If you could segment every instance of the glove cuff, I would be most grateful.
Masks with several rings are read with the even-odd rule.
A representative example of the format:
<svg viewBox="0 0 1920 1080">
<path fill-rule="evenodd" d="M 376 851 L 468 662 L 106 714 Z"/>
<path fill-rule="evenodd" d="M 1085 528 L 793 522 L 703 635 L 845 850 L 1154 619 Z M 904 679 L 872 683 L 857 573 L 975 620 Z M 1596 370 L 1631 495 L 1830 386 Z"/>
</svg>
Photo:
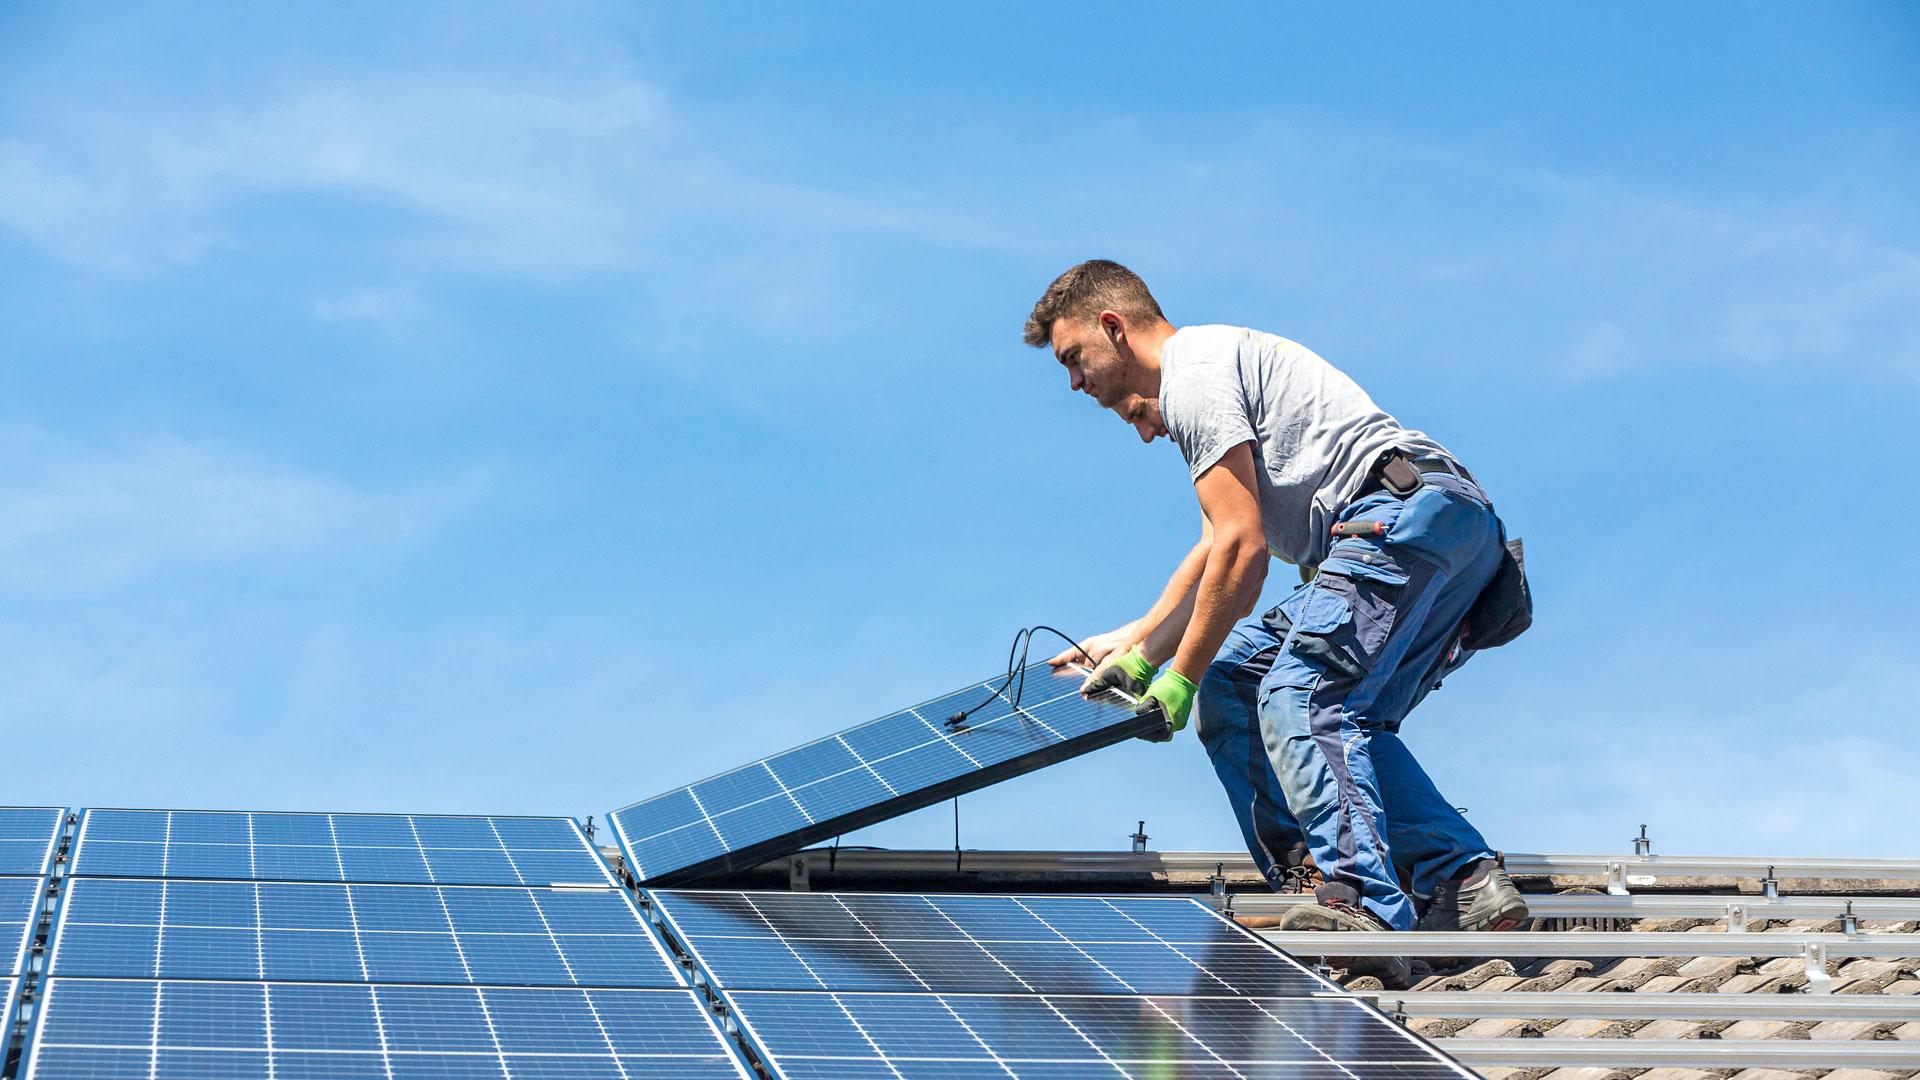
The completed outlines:
<svg viewBox="0 0 1920 1080">
<path fill-rule="evenodd" d="M 1156 666 L 1148 661 L 1139 645 L 1135 645 L 1115 662 L 1115 666 L 1142 684 L 1152 683 L 1157 670 Z"/>
<path fill-rule="evenodd" d="M 1197 692 L 1198 686 L 1178 671 L 1172 668 L 1168 668 L 1160 674 L 1158 679 L 1170 682 L 1175 686 L 1190 700 Z"/>
</svg>

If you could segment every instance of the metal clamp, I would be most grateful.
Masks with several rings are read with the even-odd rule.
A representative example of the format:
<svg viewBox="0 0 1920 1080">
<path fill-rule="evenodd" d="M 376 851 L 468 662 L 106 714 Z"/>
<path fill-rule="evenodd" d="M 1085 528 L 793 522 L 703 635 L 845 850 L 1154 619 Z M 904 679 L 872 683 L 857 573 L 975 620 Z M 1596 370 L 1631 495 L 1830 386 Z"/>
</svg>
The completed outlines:
<svg viewBox="0 0 1920 1080">
<path fill-rule="evenodd" d="M 1803 946 L 1802 953 L 1804 967 L 1808 983 L 1807 992 L 1815 994 L 1826 994 L 1831 991 L 1832 979 L 1826 970 L 1827 951 L 1824 942 L 1808 942 Z"/>
<path fill-rule="evenodd" d="M 1731 903 L 1726 906 L 1726 929 L 1728 933 L 1746 933 L 1749 928 L 1749 912 L 1745 904 Z"/>
<path fill-rule="evenodd" d="M 1607 894 L 1618 896 L 1624 896 L 1629 895 L 1625 863 L 1617 860 L 1610 860 L 1607 864 Z"/>
</svg>

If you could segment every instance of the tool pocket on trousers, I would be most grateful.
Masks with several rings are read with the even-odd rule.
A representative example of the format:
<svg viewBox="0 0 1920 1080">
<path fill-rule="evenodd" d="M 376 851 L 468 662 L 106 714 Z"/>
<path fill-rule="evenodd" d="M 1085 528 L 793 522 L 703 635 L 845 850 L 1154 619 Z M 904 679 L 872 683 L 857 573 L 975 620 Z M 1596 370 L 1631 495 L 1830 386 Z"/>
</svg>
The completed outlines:
<svg viewBox="0 0 1920 1080">
<path fill-rule="evenodd" d="M 1356 680 L 1372 670 L 1392 632 L 1405 576 L 1369 567 L 1350 573 L 1330 559 L 1310 586 L 1296 614 L 1290 648 L 1298 656 L 1317 663 L 1330 673 Z"/>
</svg>

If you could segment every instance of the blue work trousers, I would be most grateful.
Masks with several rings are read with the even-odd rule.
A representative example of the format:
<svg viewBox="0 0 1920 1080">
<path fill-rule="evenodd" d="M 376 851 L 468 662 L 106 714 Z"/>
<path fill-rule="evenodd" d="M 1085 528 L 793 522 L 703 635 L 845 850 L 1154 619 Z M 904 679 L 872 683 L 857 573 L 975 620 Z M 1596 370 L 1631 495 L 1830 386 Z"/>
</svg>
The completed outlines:
<svg viewBox="0 0 1920 1080">
<path fill-rule="evenodd" d="M 1381 523 L 1384 535 L 1338 539 L 1316 575 L 1268 613 L 1237 625 L 1200 683 L 1195 726 L 1224 786 L 1254 861 L 1276 888 L 1284 878 L 1287 851 L 1304 840 L 1324 878 L 1353 888 L 1370 911 L 1396 929 L 1411 929 L 1418 919 L 1413 900 L 1400 887 L 1403 874 L 1420 897 L 1476 859 L 1493 856 L 1484 838 L 1437 789 L 1396 733 L 1407 713 L 1469 654 L 1458 647 L 1460 624 L 1499 564 L 1503 531 L 1484 494 L 1471 481 L 1449 474 L 1426 474 L 1423 486 L 1404 499 L 1382 490 L 1349 505 L 1339 520 Z"/>
</svg>

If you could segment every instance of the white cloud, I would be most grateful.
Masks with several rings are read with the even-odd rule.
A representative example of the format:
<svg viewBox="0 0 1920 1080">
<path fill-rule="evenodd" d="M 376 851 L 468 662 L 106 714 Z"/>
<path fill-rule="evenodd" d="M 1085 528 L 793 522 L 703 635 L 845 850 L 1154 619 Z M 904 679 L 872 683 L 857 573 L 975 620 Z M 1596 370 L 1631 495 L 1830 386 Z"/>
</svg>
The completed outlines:
<svg viewBox="0 0 1920 1080">
<path fill-rule="evenodd" d="M 1351 350 L 1368 342 L 1391 356 L 1422 346 L 1444 360 L 1580 381 L 1697 365 L 1762 376 L 1850 378 L 1910 387 L 1920 384 L 1920 251 L 1848 227 L 1843 210 L 1753 199 L 1721 205 L 1605 175 L 1572 175 L 1409 140 L 1271 116 L 1154 120 L 1091 116 L 1044 136 L 1019 116 L 944 113 L 944 125 L 925 125 L 914 102 L 886 103 L 861 125 L 836 125 L 779 110 L 699 107 L 677 99 L 617 48 L 555 43 L 572 62 L 530 77 L 479 55 L 431 58 L 405 71 L 288 73 L 249 96 L 217 100 L 169 90 L 92 107 L 76 95 L 45 92 L 53 111 L 0 145 L 0 224 L 86 280 L 131 281 L 285 244 L 314 244 L 305 266 L 339 266 L 350 282 L 298 283 L 316 320 L 351 323 L 390 343 L 418 339 L 449 286 L 479 274 L 534 288 L 584 286 L 613 292 L 611 323 L 635 328 L 622 346 L 723 389 L 731 381 L 704 373 L 718 349 L 778 376 L 797 344 L 834 345 L 926 317 L 941 301 L 899 285 L 898 266 L 940 254 L 988 255 L 991 274 L 1099 250 L 1136 253 L 1209 300 L 1227 296 L 1245 318 L 1311 306 Z M 305 200 L 345 216 L 339 227 L 293 239 L 254 227 L 262 208 Z M 1040 183 L 1055 161 L 1078 161 L 1115 138 L 1162 148 L 1156 157 Z"/>
<path fill-rule="evenodd" d="M 23 595 L 58 595 L 107 589 L 156 574 L 312 555 L 403 551 L 479 501 L 491 482 L 483 468 L 408 486 L 367 486 L 216 443 L 164 437 L 105 447 L 83 446 L 38 432 L 16 430 L 0 432 L 0 468 L 10 479 L 0 491 L 0 590 Z"/>
</svg>

